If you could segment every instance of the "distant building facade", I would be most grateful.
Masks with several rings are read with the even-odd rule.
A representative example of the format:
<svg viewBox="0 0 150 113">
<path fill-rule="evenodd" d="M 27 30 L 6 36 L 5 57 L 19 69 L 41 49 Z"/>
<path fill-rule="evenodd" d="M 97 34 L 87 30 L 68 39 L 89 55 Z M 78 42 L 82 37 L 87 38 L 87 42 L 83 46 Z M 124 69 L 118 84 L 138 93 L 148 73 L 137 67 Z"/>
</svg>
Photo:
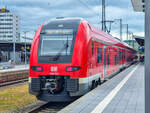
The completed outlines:
<svg viewBox="0 0 150 113">
<path fill-rule="evenodd" d="M 13 41 L 13 39 L 16 39 L 17 42 L 21 41 L 20 40 L 20 19 L 19 15 L 14 14 L 12 13 L 8 10 L 4 8 L 1 8 L 0 11 L 0 40 Z"/>
<path fill-rule="evenodd" d="M 15 57 L 16 64 L 23 64 L 25 61 L 25 43 L 26 45 L 26 59 L 28 63 L 29 61 L 30 53 L 31 43 L 20 42 L 16 42 L 16 50 L 15 55 L 16 59 Z M 5 62 L 9 62 L 7 61 L 12 60 L 14 59 L 13 46 L 13 42 L 3 41 L 5 40 L 0 40 L 0 63 Z"/>
</svg>

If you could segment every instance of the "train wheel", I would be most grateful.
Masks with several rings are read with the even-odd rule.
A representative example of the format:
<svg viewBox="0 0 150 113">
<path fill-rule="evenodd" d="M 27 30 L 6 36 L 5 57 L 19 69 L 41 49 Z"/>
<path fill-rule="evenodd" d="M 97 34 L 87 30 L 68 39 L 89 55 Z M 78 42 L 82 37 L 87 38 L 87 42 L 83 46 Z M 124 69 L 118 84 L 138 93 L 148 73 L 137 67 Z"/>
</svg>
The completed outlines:
<svg viewBox="0 0 150 113">
<path fill-rule="evenodd" d="M 92 85 L 91 90 L 95 88 L 96 86 L 96 82 L 94 81 L 96 80 L 92 81 Z"/>
<path fill-rule="evenodd" d="M 99 78 L 98 83 L 98 85 L 101 85 L 101 78 Z"/>
<path fill-rule="evenodd" d="M 92 85 L 91 89 L 93 89 L 97 87 L 99 83 L 99 82 L 94 80 L 92 83 Z"/>
<path fill-rule="evenodd" d="M 96 88 L 99 84 L 98 81 L 96 81 L 95 84 Z"/>
</svg>

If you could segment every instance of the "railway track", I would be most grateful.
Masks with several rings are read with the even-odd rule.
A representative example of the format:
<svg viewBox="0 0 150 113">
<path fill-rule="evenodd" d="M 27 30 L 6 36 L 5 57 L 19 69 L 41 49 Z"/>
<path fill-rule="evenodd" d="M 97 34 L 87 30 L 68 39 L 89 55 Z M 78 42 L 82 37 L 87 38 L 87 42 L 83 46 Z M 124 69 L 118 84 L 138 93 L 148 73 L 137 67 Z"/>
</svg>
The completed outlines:
<svg viewBox="0 0 150 113">
<path fill-rule="evenodd" d="M 2 87 L 12 85 L 14 84 L 27 82 L 29 80 L 26 78 L 24 79 L 17 80 L 6 82 L 0 83 L 0 87 Z"/>
<path fill-rule="evenodd" d="M 35 102 L 35 105 L 31 105 L 17 112 L 18 113 L 56 113 L 71 103 L 72 102 L 52 102 L 48 103 L 40 101 L 39 100 L 36 104 Z"/>
<path fill-rule="evenodd" d="M 69 102 L 63 102 L 59 103 L 49 103 L 42 107 L 42 109 L 39 109 L 41 110 L 37 112 L 40 113 L 56 113 L 71 103 Z"/>
<path fill-rule="evenodd" d="M 11 85 L 19 83 L 22 83 L 28 81 L 28 70 L 22 70 L 24 71 L 20 71 L 10 72 L 0 73 L 0 87 Z"/>
</svg>

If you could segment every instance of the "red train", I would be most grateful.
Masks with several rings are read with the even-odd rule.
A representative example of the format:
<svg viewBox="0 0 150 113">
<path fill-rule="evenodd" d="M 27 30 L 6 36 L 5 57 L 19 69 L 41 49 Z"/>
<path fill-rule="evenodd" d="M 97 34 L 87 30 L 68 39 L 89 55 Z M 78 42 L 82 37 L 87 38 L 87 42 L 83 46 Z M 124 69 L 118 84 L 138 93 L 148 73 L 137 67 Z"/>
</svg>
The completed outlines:
<svg viewBox="0 0 150 113">
<path fill-rule="evenodd" d="M 118 39 L 111 36 L 102 31 L 97 29 L 92 25 L 85 20 L 81 18 L 59 18 L 42 25 L 41 26 L 36 33 L 32 44 L 30 60 L 29 86 L 29 92 L 35 95 L 38 99 L 46 101 L 67 101 L 71 100 L 75 97 L 83 95 L 93 88 L 95 87 L 103 81 L 107 79 L 115 74 L 124 68 L 130 65 L 135 60 L 136 56 L 136 51 L 123 43 Z"/>
</svg>

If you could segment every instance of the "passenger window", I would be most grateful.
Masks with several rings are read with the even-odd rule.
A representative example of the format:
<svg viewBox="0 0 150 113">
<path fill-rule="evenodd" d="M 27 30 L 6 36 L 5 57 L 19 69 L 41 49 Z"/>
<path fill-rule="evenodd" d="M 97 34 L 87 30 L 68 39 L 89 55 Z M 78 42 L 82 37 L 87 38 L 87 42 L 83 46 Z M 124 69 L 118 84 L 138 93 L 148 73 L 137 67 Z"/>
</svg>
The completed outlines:
<svg viewBox="0 0 150 113">
<path fill-rule="evenodd" d="M 117 55 L 115 55 L 115 65 L 117 65 Z"/>
<path fill-rule="evenodd" d="M 92 42 L 92 57 L 94 54 L 94 42 Z"/>
<path fill-rule="evenodd" d="M 123 59 L 125 59 L 125 54 L 124 52 Z"/>
<path fill-rule="evenodd" d="M 102 62 L 102 48 L 97 48 L 97 61 L 98 63 Z"/>
<path fill-rule="evenodd" d="M 124 52 L 124 58 L 125 60 L 125 56 L 126 56 Z"/>
<path fill-rule="evenodd" d="M 119 55 L 119 59 L 122 60 L 122 52 L 120 52 Z"/>
<path fill-rule="evenodd" d="M 107 65 L 109 66 L 110 63 L 109 58 L 109 54 L 107 57 Z"/>
</svg>

